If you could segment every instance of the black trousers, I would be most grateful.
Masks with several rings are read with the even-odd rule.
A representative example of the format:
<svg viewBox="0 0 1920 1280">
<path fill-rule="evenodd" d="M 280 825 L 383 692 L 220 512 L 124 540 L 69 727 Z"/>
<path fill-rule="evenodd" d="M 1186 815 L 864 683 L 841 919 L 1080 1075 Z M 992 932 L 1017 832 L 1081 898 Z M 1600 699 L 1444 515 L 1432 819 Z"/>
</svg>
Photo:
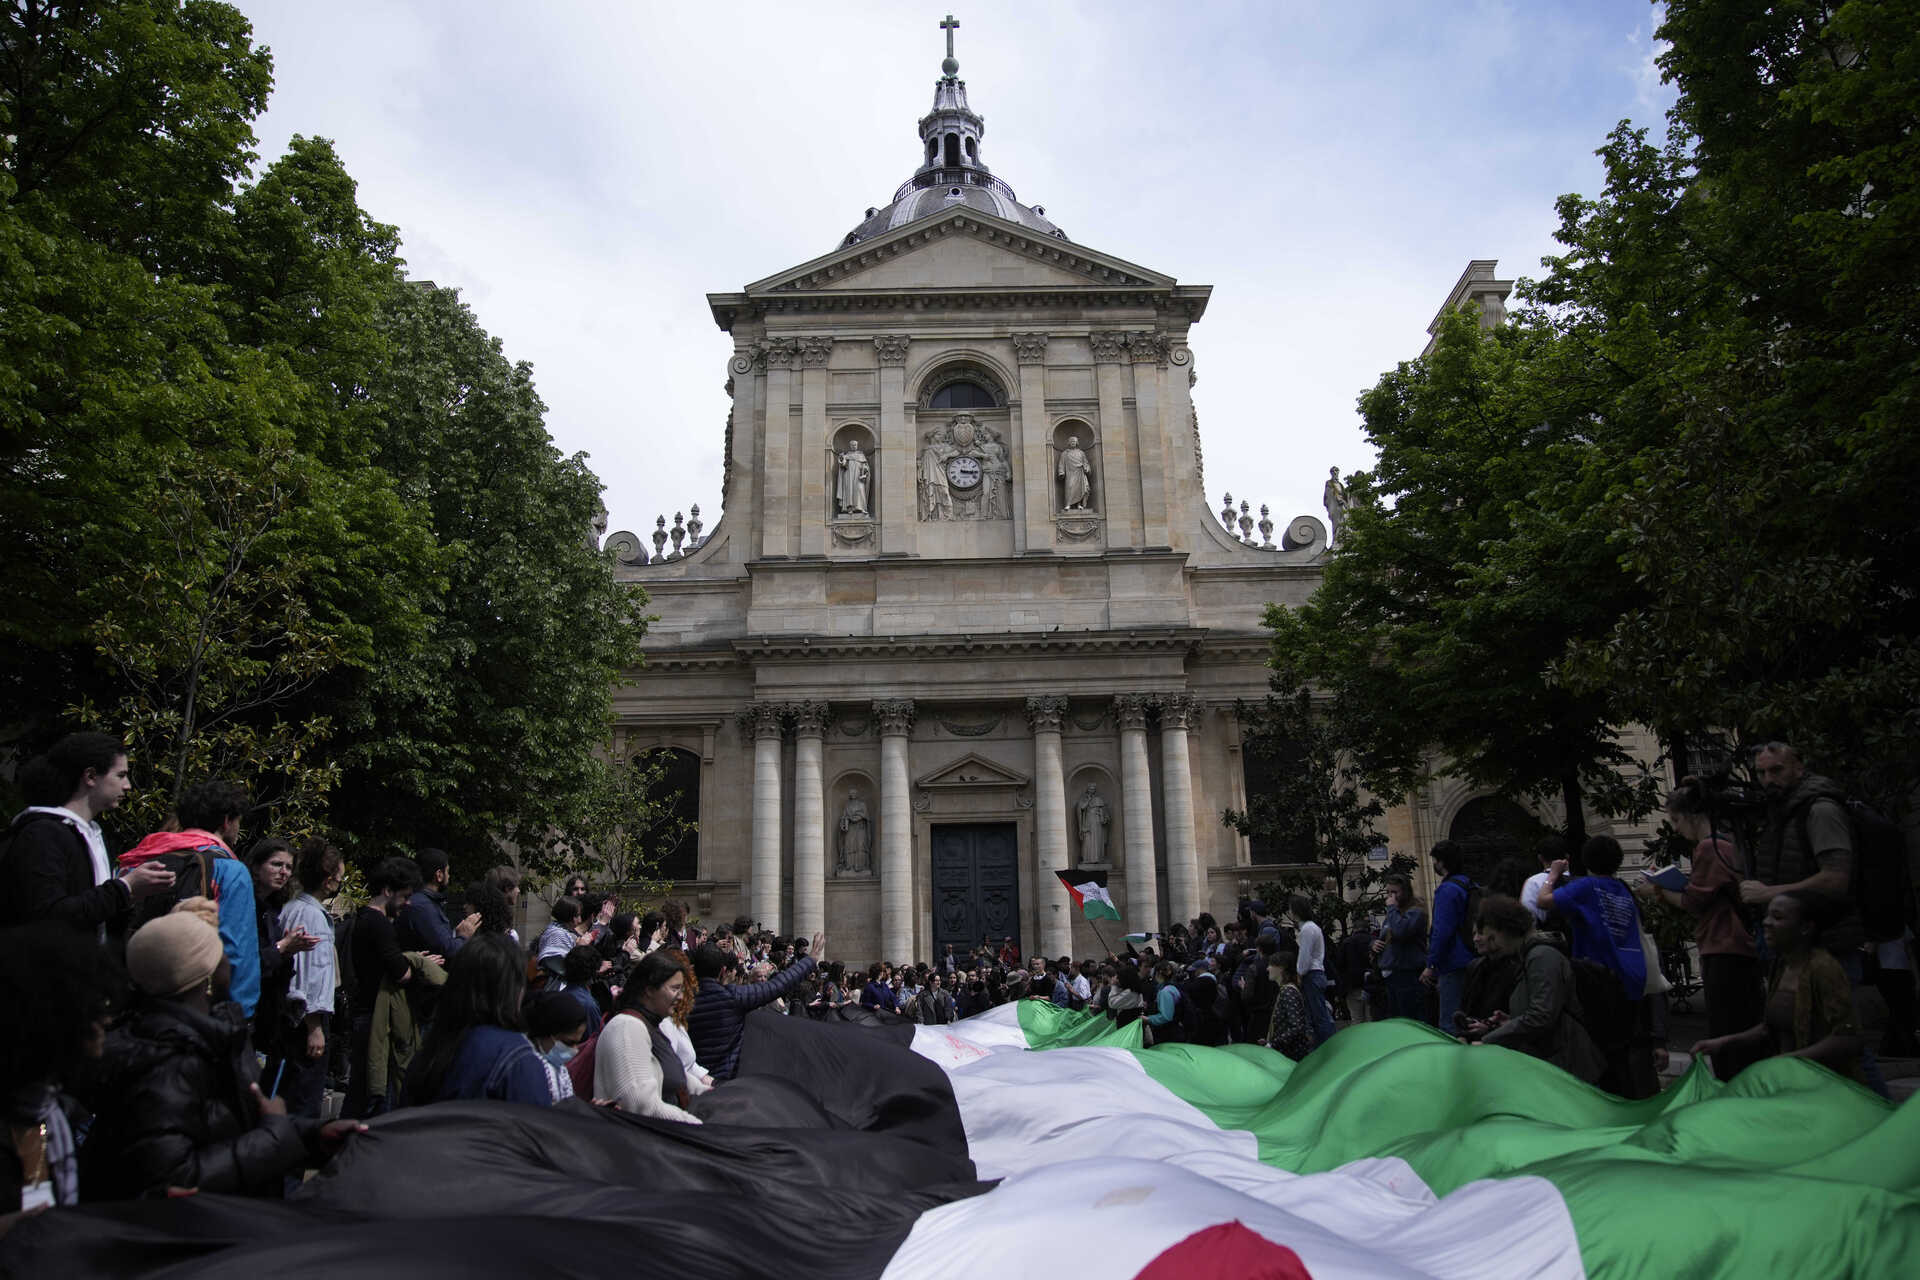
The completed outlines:
<svg viewBox="0 0 1920 1280">
<path fill-rule="evenodd" d="M 268 1053 L 261 1083 L 263 1090 L 286 1101 L 290 1116 L 318 1118 L 322 1115 L 328 1064 L 326 1054 L 316 1059 L 307 1056 L 307 1031 L 304 1023 L 279 1025 L 276 1041 Z"/>
<path fill-rule="evenodd" d="M 1756 958 L 1734 955 L 1705 955 L 1701 959 L 1703 993 L 1706 1001 L 1710 1038 L 1734 1034 L 1760 1024 L 1764 1016 L 1764 991 L 1759 963 Z M 1713 1064 L 1716 1077 L 1723 1081 L 1729 1080 L 1754 1061 L 1767 1055 L 1769 1049 L 1763 1047 L 1738 1049 L 1715 1056 Z"/>
</svg>

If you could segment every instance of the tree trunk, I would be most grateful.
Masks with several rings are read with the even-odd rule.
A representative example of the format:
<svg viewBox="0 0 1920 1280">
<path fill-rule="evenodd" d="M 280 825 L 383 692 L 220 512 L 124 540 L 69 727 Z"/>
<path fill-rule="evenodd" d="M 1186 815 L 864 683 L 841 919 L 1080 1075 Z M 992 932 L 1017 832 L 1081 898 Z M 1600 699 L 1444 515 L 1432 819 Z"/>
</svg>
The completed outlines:
<svg viewBox="0 0 1920 1280">
<path fill-rule="evenodd" d="M 1587 838 L 1582 799 L 1582 790 L 1576 770 L 1569 769 L 1562 776 L 1562 797 L 1566 815 L 1564 832 L 1570 858 L 1578 862 L 1580 851 Z"/>
</svg>

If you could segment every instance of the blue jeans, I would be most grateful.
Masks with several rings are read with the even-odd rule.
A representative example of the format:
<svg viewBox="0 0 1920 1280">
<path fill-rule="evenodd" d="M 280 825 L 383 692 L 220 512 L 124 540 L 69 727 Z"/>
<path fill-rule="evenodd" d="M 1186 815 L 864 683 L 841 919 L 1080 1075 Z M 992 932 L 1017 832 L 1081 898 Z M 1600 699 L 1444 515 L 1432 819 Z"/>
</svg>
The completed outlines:
<svg viewBox="0 0 1920 1280">
<path fill-rule="evenodd" d="M 1464 968 L 1449 972 L 1442 972 L 1437 975 L 1438 1005 L 1438 1028 L 1448 1035 L 1459 1035 L 1459 1030 L 1455 1025 L 1455 1015 L 1461 1009 L 1467 970 Z"/>
<path fill-rule="evenodd" d="M 1326 994 L 1328 983 L 1327 976 L 1323 970 L 1314 969 L 1301 976 L 1301 989 L 1306 1007 L 1309 1021 L 1313 1029 L 1316 1045 L 1325 1043 L 1334 1033 L 1332 1018 Z"/>
</svg>

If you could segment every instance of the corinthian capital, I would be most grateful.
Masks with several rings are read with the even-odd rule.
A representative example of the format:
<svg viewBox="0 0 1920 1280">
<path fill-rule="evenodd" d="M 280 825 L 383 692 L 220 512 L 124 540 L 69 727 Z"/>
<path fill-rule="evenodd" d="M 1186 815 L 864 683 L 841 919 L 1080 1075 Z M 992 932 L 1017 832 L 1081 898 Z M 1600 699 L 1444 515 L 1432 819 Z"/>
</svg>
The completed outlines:
<svg viewBox="0 0 1920 1280">
<path fill-rule="evenodd" d="M 832 354 L 833 339 L 822 336 L 810 336 L 801 339 L 799 344 L 803 365 L 807 368 L 825 368 Z"/>
<path fill-rule="evenodd" d="M 1122 730 L 1142 730 L 1146 728 L 1147 718 L 1153 704 L 1150 696 L 1139 694 L 1124 694 L 1113 697 L 1113 712 L 1117 727 Z"/>
<path fill-rule="evenodd" d="M 1068 705 L 1068 698 L 1058 695 L 1029 696 L 1025 703 L 1025 709 L 1033 732 L 1038 733 L 1048 732 L 1057 733 L 1061 732 Z"/>
<path fill-rule="evenodd" d="M 1045 333 L 1013 334 L 1012 339 L 1018 361 L 1022 364 L 1040 363 L 1044 361 L 1049 338 Z"/>
<path fill-rule="evenodd" d="M 900 366 L 905 364 L 910 340 L 904 335 L 886 334 L 877 336 L 873 339 L 877 360 L 883 366 Z"/>
<path fill-rule="evenodd" d="M 796 737 L 824 737 L 830 710 L 825 701 L 803 701 L 792 706 L 793 721 Z"/>
<path fill-rule="evenodd" d="M 778 338 L 769 341 L 765 346 L 764 358 L 768 367 L 790 369 L 799 351 L 798 343 L 792 338 Z"/>
<path fill-rule="evenodd" d="M 1163 729 L 1174 728 L 1185 729 L 1190 728 L 1198 710 L 1197 700 L 1190 694 L 1182 692 L 1157 694 L 1156 701 Z"/>
<path fill-rule="evenodd" d="M 1092 332 L 1089 338 L 1093 356 L 1097 362 L 1108 363 L 1116 363 L 1126 359 L 1126 334 L 1113 332 Z"/>
<path fill-rule="evenodd" d="M 1165 364 L 1168 359 L 1168 342 L 1164 335 L 1150 330 L 1128 334 L 1127 343 L 1129 354 L 1134 363 L 1148 363 Z"/>
<path fill-rule="evenodd" d="M 757 739 L 773 738 L 777 739 L 782 736 L 787 709 L 782 703 L 755 702 L 739 713 L 739 722 L 743 731 Z"/>
<path fill-rule="evenodd" d="M 915 713 L 914 703 L 909 700 L 887 700 L 874 702 L 873 711 L 881 736 L 905 736 L 910 733 Z"/>
</svg>

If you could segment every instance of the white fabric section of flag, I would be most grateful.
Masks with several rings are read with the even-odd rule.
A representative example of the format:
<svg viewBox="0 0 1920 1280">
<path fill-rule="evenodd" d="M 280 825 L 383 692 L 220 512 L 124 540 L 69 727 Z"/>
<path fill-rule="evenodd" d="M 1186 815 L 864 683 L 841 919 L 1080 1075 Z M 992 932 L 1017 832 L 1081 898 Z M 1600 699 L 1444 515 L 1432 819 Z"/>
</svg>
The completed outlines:
<svg viewBox="0 0 1920 1280">
<path fill-rule="evenodd" d="M 1256 1136 L 1244 1130 L 1224 1130 L 1149 1076 L 1131 1051 L 1093 1046 L 1026 1052 L 1014 1004 L 956 1024 L 916 1030 L 914 1048 L 947 1069 L 979 1176 L 1007 1180 L 987 1195 L 943 1206 L 923 1215 L 886 1272 L 901 1277 L 1070 1274 L 1101 1277 L 1133 1275 L 1166 1249 L 1205 1227 L 1234 1220 L 1295 1251 L 1315 1277 L 1583 1277 L 1572 1219 L 1555 1186 L 1541 1178 L 1483 1180 L 1438 1200 L 1408 1165 L 1397 1159 L 1359 1160 L 1327 1173 L 1299 1177 L 1260 1163 Z"/>
<path fill-rule="evenodd" d="M 1093 881 L 1086 881 L 1075 886 L 1085 900 L 1102 903 L 1118 912 L 1106 886 Z"/>
</svg>

